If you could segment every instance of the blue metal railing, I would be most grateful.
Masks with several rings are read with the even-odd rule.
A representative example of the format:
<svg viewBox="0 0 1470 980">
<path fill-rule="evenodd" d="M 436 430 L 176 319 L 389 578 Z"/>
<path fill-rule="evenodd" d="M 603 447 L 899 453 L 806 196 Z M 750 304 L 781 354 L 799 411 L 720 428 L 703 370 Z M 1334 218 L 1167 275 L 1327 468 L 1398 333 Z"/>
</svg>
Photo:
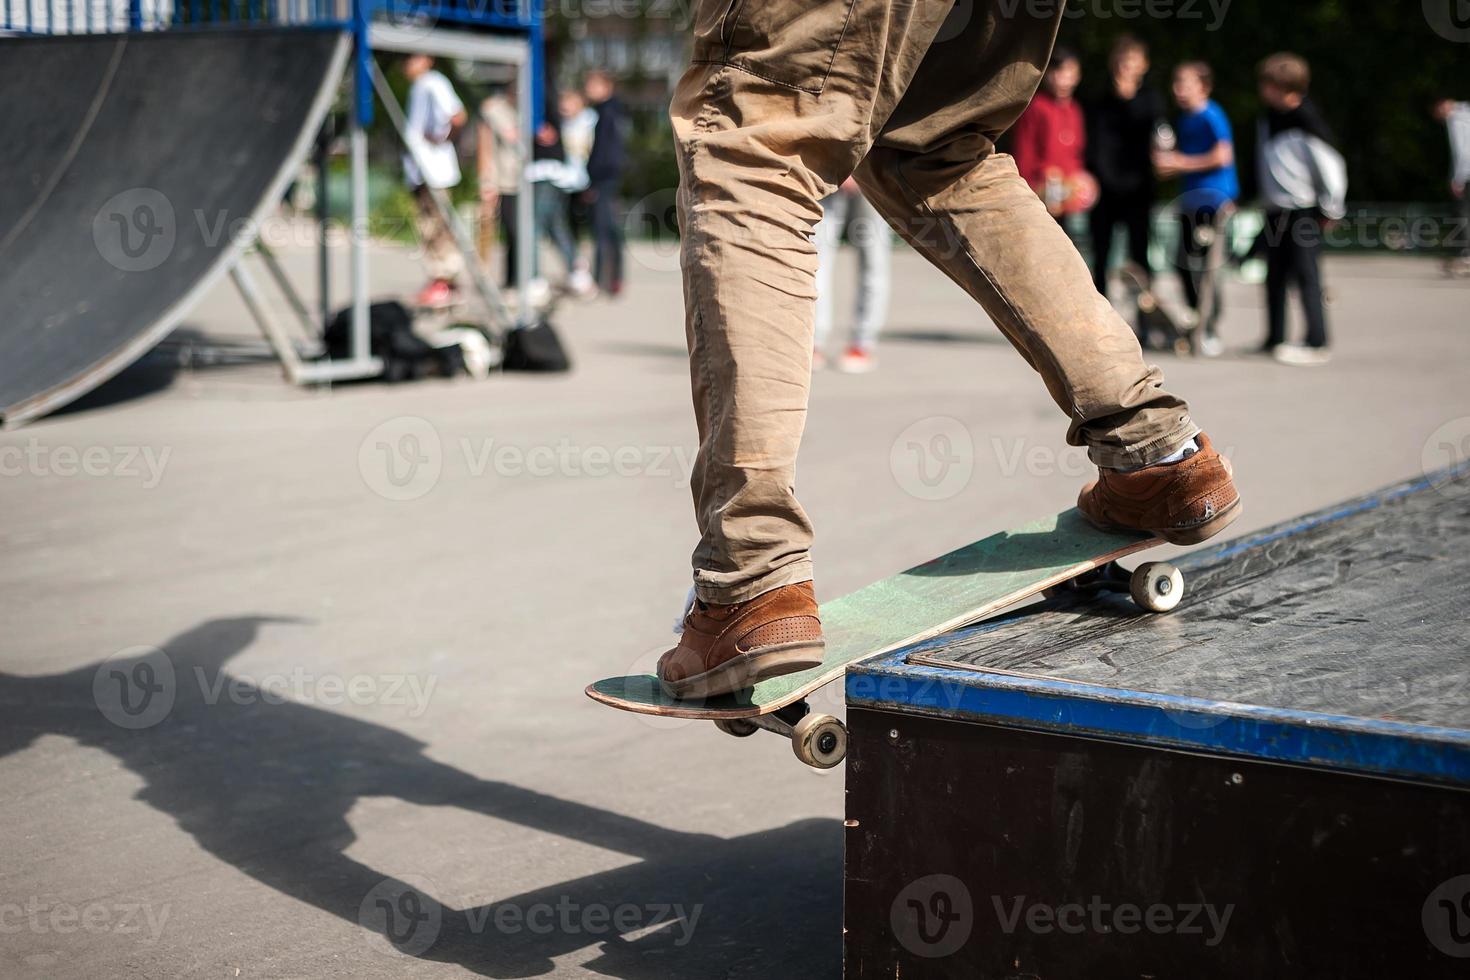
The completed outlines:
<svg viewBox="0 0 1470 980">
<path fill-rule="evenodd" d="M 527 33 L 539 49 L 543 12 L 541 0 L 4 0 L 0 5 L 0 31 L 15 34 L 92 34 L 221 27 L 284 26 L 348 28 L 359 18 L 369 22 L 380 19 L 418 25 L 475 26 Z"/>
<path fill-rule="evenodd" d="M 350 30 L 356 39 L 356 116 L 363 125 L 370 123 L 373 115 L 372 89 L 367 77 L 369 25 L 381 20 L 420 27 L 446 26 L 487 28 L 519 33 L 528 40 L 533 121 L 538 123 L 544 101 L 543 38 L 544 0 L 0 0 L 0 34 L 39 35 L 76 34 L 104 34 L 220 28 L 287 27 Z"/>
</svg>

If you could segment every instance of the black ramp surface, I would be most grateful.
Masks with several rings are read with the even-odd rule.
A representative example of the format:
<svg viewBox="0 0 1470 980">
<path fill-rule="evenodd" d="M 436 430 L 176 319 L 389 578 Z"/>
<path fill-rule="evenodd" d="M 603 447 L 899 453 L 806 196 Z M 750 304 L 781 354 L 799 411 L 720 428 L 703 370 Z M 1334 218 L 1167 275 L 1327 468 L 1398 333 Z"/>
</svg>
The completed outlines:
<svg viewBox="0 0 1470 980">
<path fill-rule="evenodd" d="M 1013 672 L 1137 691 L 1457 729 L 1470 727 L 1470 466 L 1432 480 L 1411 481 L 1237 541 L 1204 550 L 1179 561 L 1188 590 L 1178 609 L 1166 616 L 1141 615 L 1126 596 L 1068 597 L 909 649 L 910 662 Z"/>
<path fill-rule="evenodd" d="M 0 121 L 0 421 L 9 426 L 59 407 L 112 376 L 163 338 L 213 278 L 224 271 L 281 194 L 331 102 L 347 55 L 347 36 L 327 31 L 253 30 L 11 39 L 0 40 L 0 90 L 8 95 Z"/>
</svg>

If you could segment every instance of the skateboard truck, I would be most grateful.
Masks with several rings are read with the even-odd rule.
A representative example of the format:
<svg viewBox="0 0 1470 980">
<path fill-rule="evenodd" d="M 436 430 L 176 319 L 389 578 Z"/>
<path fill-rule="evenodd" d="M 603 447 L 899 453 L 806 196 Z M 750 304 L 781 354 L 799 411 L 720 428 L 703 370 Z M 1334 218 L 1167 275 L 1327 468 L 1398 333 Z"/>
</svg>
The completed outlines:
<svg viewBox="0 0 1470 980">
<path fill-rule="evenodd" d="M 1128 593 L 1136 604 L 1145 611 L 1161 613 L 1170 611 L 1180 602 L 1184 593 L 1183 575 L 1171 562 L 1143 562 L 1131 573 L 1115 562 L 1111 561 L 1043 592 L 1048 597 L 1074 592 L 1089 594 L 1100 592 L 1113 592 Z"/>
<path fill-rule="evenodd" d="M 763 729 L 790 738 L 795 756 L 806 765 L 819 769 L 833 768 L 845 758 L 847 746 L 847 731 L 844 724 L 838 718 L 822 713 L 812 713 L 806 700 L 800 700 L 769 713 L 746 718 L 716 720 L 715 725 L 721 731 L 736 737 L 747 737 L 754 734 L 757 729 Z"/>
</svg>

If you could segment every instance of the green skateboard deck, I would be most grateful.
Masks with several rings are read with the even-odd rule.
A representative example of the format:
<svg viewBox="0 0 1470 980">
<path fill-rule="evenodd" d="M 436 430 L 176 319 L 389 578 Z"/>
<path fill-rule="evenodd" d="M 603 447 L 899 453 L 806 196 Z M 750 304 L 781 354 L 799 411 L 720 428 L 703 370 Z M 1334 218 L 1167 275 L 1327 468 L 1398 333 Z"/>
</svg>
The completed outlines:
<svg viewBox="0 0 1470 980">
<path fill-rule="evenodd" d="M 983 539 L 822 605 L 821 618 L 827 645 L 822 665 L 759 682 L 751 689 L 702 700 L 678 700 L 665 694 L 653 674 L 606 678 L 586 687 L 590 698 L 625 711 L 675 717 L 727 720 L 764 716 L 792 704 L 840 676 L 854 662 L 933 637 L 984 618 L 1012 604 L 1133 553 L 1166 543 L 1147 534 L 1098 530 L 1073 509 Z"/>
</svg>

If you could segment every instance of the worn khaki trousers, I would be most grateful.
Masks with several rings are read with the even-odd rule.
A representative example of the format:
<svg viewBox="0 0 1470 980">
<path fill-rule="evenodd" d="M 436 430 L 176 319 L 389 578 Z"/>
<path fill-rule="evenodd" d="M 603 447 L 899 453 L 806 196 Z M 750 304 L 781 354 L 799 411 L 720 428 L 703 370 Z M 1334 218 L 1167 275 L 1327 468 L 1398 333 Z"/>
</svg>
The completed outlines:
<svg viewBox="0 0 1470 980">
<path fill-rule="evenodd" d="M 816 256 L 812 230 L 822 215 L 819 201 L 850 174 L 897 232 L 976 300 L 1040 377 L 1069 422 L 1067 439 L 1105 467 L 1141 466 L 1163 457 L 1197 432 L 1184 401 L 1163 390 L 1161 371 L 1145 364 L 1133 332 L 1097 292 L 1082 258 L 994 141 L 1027 106 L 1051 52 L 1063 4 L 987 0 L 697 0 L 693 62 L 679 83 L 671 109 L 681 177 L 678 201 L 691 379 L 700 442 L 691 484 L 702 538 L 692 558 L 697 594 L 706 601 L 729 604 L 811 576 L 811 524 L 794 494 L 796 458 L 807 410 L 813 340 Z"/>
</svg>

